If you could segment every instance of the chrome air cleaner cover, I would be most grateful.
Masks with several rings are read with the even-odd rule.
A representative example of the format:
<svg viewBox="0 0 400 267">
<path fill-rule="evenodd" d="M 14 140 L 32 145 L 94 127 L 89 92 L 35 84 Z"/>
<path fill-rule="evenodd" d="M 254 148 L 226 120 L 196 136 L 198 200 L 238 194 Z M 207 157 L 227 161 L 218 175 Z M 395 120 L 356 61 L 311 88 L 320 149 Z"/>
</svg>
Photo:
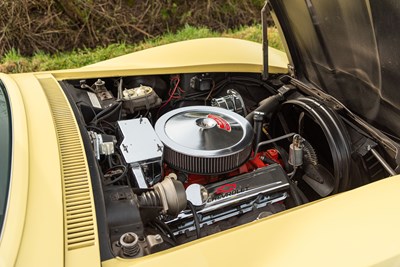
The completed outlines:
<svg viewBox="0 0 400 267">
<path fill-rule="evenodd" d="M 251 153 L 253 134 L 253 130 L 249 122 L 243 117 L 231 111 L 216 107 L 194 106 L 176 109 L 165 114 L 156 122 L 155 131 L 165 146 L 163 156 L 165 161 L 172 167 L 186 172 L 200 174 L 218 174 L 228 172 L 241 166 L 249 157 Z"/>
</svg>

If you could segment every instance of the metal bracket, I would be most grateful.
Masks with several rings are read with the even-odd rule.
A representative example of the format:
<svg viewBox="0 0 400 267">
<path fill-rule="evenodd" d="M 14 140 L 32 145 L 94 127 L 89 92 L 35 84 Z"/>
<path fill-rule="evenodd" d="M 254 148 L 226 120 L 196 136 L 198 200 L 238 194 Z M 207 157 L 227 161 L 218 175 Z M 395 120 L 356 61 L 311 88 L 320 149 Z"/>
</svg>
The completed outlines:
<svg viewBox="0 0 400 267">
<path fill-rule="evenodd" d="M 270 11 L 269 1 L 266 1 L 263 7 L 261 12 L 262 26 L 262 37 L 263 57 L 263 66 L 262 79 L 267 80 L 269 75 L 268 70 L 269 65 L 268 58 L 268 22 L 267 24 L 268 15 Z"/>
<path fill-rule="evenodd" d="M 134 175 L 136 179 L 135 179 L 138 184 L 138 187 L 142 189 L 146 189 L 148 188 L 145 177 L 144 176 L 143 172 L 140 165 L 137 163 L 133 163 L 132 165 L 131 163 L 131 168 Z"/>
</svg>

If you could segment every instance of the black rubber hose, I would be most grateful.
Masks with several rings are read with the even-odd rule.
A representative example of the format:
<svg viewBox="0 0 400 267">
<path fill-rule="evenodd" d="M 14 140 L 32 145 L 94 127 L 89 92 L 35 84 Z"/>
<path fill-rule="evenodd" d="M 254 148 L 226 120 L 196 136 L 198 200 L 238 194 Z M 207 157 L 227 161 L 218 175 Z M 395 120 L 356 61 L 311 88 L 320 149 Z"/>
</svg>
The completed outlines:
<svg viewBox="0 0 400 267">
<path fill-rule="evenodd" d="M 97 125 L 98 121 L 103 120 L 109 117 L 115 113 L 117 111 L 119 111 L 119 109 L 122 105 L 122 102 L 120 102 L 115 105 L 108 107 L 100 112 L 93 118 L 89 124 L 92 124 Z"/>
<path fill-rule="evenodd" d="M 254 120 L 254 116 L 255 112 L 262 112 L 267 116 L 271 113 L 278 107 L 281 100 L 282 100 L 282 96 L 279 94 L 268 97 L 259 103 L 261 104 L 253 111 L 246 116 L 246 118 L 253 126 Z"/>
<path fill-rule="evenodd" d="M 255 135 L 253 146 L 253 150 L 256 151 L 257 147 L 261 140 L 262 129 L 263 125 L 264 113 L 259 112 L 255 112 L 254 117 L 254 125 L 253 127 Z"/>
<path fill-rule="evenodd" d="M 200 222 L 196 211 L 193 205 L 190 201 L 187 201 L 187 205 L 191 211 L 193 215 L 195 228 L 196 230 L 196 234 L 197 238 L 199 238 L 201 237 L 200 226 Z"/>
</svg>

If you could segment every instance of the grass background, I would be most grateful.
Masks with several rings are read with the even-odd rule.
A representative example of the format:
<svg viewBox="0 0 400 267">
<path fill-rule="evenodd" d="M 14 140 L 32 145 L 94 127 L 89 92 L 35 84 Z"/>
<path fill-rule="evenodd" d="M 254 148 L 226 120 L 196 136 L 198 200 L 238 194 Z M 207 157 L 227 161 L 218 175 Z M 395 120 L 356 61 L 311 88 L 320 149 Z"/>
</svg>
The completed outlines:
<svg viewBox="0 0 400 267">
<path fill-rule="evenodd" d="M 241 26 L 249 26 L 261 23 L 260 12 L 266 0 L 98 0 L 94 1 L 72 0 L 0 0 L 0 34 L 0 57 L 14 48 L 22 54 L 31 56 L 40 51 L 51 53 L 71 51 L 76 49 L 103 47 L 123 41 L 127 43 L 135 43 L 161 35 L 167 32 L 176 32 L 187 25 L 194 25 L 198 27 L 205 27 L 221 33 L 230 29 L 235 29 Z M 273 21 L 267 19 L 268 23 Z"/>
<path fill-rule="evenodd" d="M 205 27 L 200 27 L 186 26 L 175 33 L 167 33 L 156 37 L 148 38 L 135 44 L 120 43 L 116 43 L 103 47 L 81 49 L 77 49 L 70 52 L 57 52 L 52 54 L 39 51 L 32 56 L 22 56 L 18 50 L 12 49 L 5 53 L 0 62 L 0 72 L 11 73 L 31 72 L 75 68 L 80 67 L 129 53 L 149 48 L 174 42 L 198 38 L 217 37 L 227 37 L 243 39 L 256 42 L 261 43 L 262 39 L 262 26 L 258 24 L 251 26 L 243 26 L 234 30 L 228 30 L 221 33 Z M 270 27 L 268 30 L 269 45 L 282 51 L 283 48 L 276 28 Z"/>
</svg>

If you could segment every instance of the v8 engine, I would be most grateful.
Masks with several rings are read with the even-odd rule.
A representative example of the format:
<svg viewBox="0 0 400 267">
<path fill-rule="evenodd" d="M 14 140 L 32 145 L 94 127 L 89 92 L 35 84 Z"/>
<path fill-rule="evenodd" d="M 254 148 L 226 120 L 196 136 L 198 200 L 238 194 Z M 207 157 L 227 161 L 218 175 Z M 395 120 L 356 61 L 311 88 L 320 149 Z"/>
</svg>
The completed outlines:
<svg viewBox="0 0 400 267">
<path fill-rule="evenodd" d="M 353 173 L 350 181 L 351 163 L 360 166 L 377 166 L 367 150 L 354 150 L 356 139 L 358 144 L 366 143 L 373 147 L 378 146 L 347 125 L 337 111 L 316 98 L 308 96 L 300 90 L 301 86 L 289 78 L 276 76 L 264 82 L 258 75 L 231 73 L 202 73 L 147 76 L 113 77 L 96 79 L 63 81 L 62 86 L 79 114 L 83 131 L 90 145 L 86 148 L 92 156 L 92 184 L 97 185 L 96 204 L 101 206 L 99 214 L 104 211 L 104 233 L 114 255 L 129 258 L 140 257 L 163 250 L 237 226 L 267 217 L 278 212 L 355 187 L 367 182 L 356 177 L 365 177 L 366 172 L 372 181 L 386 175 L 383 167 L 373 171 L 360 167 L 365 173 Z"/>
</svg>

